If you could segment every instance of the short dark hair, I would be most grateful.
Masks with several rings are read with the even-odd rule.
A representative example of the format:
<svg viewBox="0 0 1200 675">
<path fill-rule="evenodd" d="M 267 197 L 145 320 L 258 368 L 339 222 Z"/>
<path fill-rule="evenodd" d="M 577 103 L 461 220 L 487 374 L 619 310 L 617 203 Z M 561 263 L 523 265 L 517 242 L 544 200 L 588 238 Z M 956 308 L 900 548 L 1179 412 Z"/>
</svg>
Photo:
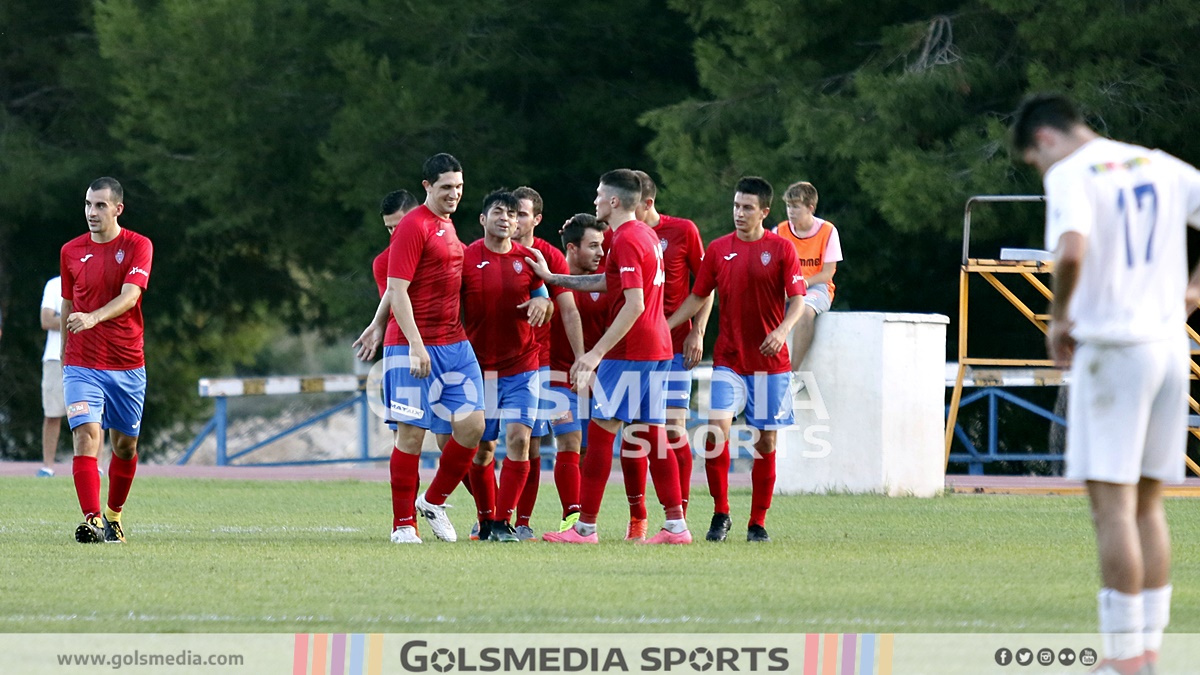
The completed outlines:
<svg viewBox="0 0 1200 675">
<path fill-rule="evenodd" d="M 585 213 L 577 213 L 564 225 L 561 234 L 564 249 L 569 243 L 579 247 L 586 230 L 591 229 L 601 233 L 606 229 L 605 225 L 598 222 L 594 215 Z"/>
<path fill-rule="evenodd" d="M 114 204 L 118 204 L 123 202 L 123 188 L 117 179 L 110 177 L 102 177 L 94 180 L 89 186 L 89 189 L 93 191 L 108 189 L 111 193 Z"/>
<path fill-rule="evenodd" d="M 515 213 L 519 206 L 519 201 L 514 193 L 504 188 L 500 188 L 491 192 L 484 198 L 482 206 L 481 214 L 486 214 L 495 203 L 499 203 Z"/>
<path fill-rule="evenodd" d="M 424 163 L 422 169 L 422 179 L 432 184 L 436 182 L 442 174 L 450 172 L 462 172 L 462 167 L 460 162 L 453 156 L 447 153 L 440 153 L 428 158 Z"/>
<path fill-rule="evenodd" d="M 652 199 L 656 198 L 657 189 L 656 184 L 646 171 L 634 170 L 639 179 L 641 188 L 641 199 Z"/>
<path fill-rule="evenodd" d="M 513 191 L 514 196 L 519 200 L 527 199 L 531 201 L 533 215 L 538 215 L 542 214 L 544 205 L 541 195 L 533 188 L 526 186 L 520 186 Z"/>
<path fill-rule="evenodd" d="M 632 210 L 641 198 L 641 182 L 634 170 L 626 169 L 616 169 L 607 172 L 601 176 L 600 183 L 611 190 L 623 207 Z"/>
<path fill-rule="evenodd" d="M 415 196 L 406 190 L 403 189 L 392 192 L 386 195 L 381 202 L 380 207 L 380 216 L 388 216 L 403 211 L 408 211 L 416 207 L 419 203 Z"/>
<path fill-rule="evenodd" d="M 1013 121 L 1010 128 L 1012 147 L 1021 153 L 1035 145 L 1034 135 L 1039 128 L 1049 127 L 1065 133 L 1071 131 L 1075 126 L 1086 123 L 1077 105 L 1065 95 L 1055 92 L 1044 92 L 1031 95 L 1024 99 L 1013 114 Z"/>
<path fill-rule="evenodd" d="M 739 193 L 756 195 L 758 197 L 760 208 L 769 208 L 773 199 L 773 188 L 769 182 L 762 177 L 754 176 L 747 176 L 741 178 L 736 185 L 735 192 Z"/>
</svg>

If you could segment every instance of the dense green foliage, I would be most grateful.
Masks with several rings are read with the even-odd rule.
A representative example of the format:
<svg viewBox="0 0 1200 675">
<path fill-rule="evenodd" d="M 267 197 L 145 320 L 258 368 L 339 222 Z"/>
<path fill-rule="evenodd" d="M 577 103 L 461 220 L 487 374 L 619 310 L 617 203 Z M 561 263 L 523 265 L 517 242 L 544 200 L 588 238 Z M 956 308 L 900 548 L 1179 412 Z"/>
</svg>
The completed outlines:
<svg viewBox="0 0 1200 675">
<path fill-rule="evenodd" d="M 160 430 L 195 417 L 197 376 L 260 370 L 264 348 L 286 330 L 315 329 L 342 340 L 365 321 L 376 298 L 367 263 L 385 241 L 374 208 L 382 193 L 400 187 L 419 192 L 419 162 L 434 151 L 452 151 L 466 166 L 467 193 L 457 223 L 467 239 L 475 236 L 474 204 L 490 187 L 531 184 L 545 195 L 549 233 L 570 213 L 589 210 L 597 174 L 617 166 L 642 166 L 660 178 L 662 211 L 696 218 L 708 239 L 727 230 L 731 184 L 742 173 L 764 174 L 781 191 L 793 180 L 810 179 L 822 190 L 818 213 L 840 225 L 846 259 L 838 275 L 841 308 L 954 312 L 962 203 L 969 194 L 1038 192 L 1037 176 L 1013 164 L 1005 145 L 1006 116 L 1025 92 L 1050 87 L 1072 92 L 1104 132 L 1200 161 L 1200 141 L 1190 130 L 1200 84 L 1200 62 L 1188 56 L 1200 33 L 1200 5 L 1186 0 L 1053 0 L 923 0 L 912 3 L 748 0 L 487 3 L 469 0 L 449 12 L 436 5 L 375 0 L 70 0 L 58 3 L 11 0 L 0 5 L 0 303 L 6 321 L 0 356 L 0 455 L 33 456 L 38 425 L 37 301 L 62 243 L 83 230 L 79 199 L 91 178 L 111 173 L 127 184 L 125 225 L 155 239 L 155 273 L 145 300 L 151 382 L 147 429 Z M 990 208 L 980 213 L 976 230 L 979 255 L 994 255 L 998 246 L 1039 244 L 1039 215 L 1034 207 Z M 1040 350 L 1038 339 L 1012 318 L 985 313 L 979 329 L 995 347 Z"/>
</svg>

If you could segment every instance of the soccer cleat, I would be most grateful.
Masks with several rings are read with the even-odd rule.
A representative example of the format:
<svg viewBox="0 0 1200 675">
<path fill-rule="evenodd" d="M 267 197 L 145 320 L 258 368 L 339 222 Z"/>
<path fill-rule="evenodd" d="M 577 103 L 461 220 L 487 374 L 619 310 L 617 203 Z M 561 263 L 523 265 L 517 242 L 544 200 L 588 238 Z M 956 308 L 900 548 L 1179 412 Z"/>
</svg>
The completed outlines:
<svg viewBox="0 0 1200 675">
<path fill-rule="evenodd" d="M 726 540 L 728 532 L 731 527 L 731 520 L 728 514 L 720 513 L 715 513 L 712 518 L 709 530 L 706 534 L 706 540 L 712 542 L 722 542 Z"/>
<path fill-rule="evenodd" d="M 48 467 L 44 466 L 37 472 L 37 477 L 53 477 L 55 474 L 54 470 Z"/>
<path fill-rule="evenodd" d="M 640 541 L 645 540 L 648 528 L 646 519 L 641 519 L 631 518 L 626 530 L 625 541 L 635 540 Z"/>
<path fill-rule="evenodd" d="M 119 520 L 110 520 L 106 517 L 102 517 L 103 529 L 103 535 L 105 543 L 125 543 L 125 539 L 122 526 Z"/>
<path fill-rule="evenodd" d="M 1155 675 L 1156 670 L 1152 662 L 1144 655 L 1124 660 L 1105 659 L 1090 672 L 1094 675 Z"/>
<path fill-rule="evenodd" d="M 448 543 L 453 543 L 457 541 L 456 531 L 445 512 L 445 505 L 433 505 L 426 500 L 426 496 L 423 492 L 417 499 L 415 503 L 416 510 L 425 517 L 436 537 Z"/>
<path fill-rule="evenodd" d="M 747 542 L 770 542 L 771 540 L 765 528 L 760 525 L 751 525 L 748 527 L 747 538 Z"/>
<path fill-rule="evenodd" d="M 78 543 L 99 543 L 104 541 L 104 524 L 99 516 L 92 516 L 77 527 L 75 533 L 75 538 Z"/>
<path fill-rule="evenodd" d="M 474 541 L 478 541 L 481 539 L 480 534 L 480 526 L 479 521 L 473 524 L 469 534 L 469 540 Z"/>
<path fill-rule="evenodd" d="M 689 530 L 685 530 L 680 533 L 674 533 L 664 528 L 651 537 L 637 543 L 646 545 L 663 544 L 691 544 L 693 540 Z"/>
<path fill-rule="evenodd" d="M 579 544 L 598 544 L 598 534 L 594 532 L 588 535 L 581 535 L 575 527 L 572 527 L 567 530 L 562 532 L 550 532 L 544 533 L 542 539 L 547 542 L 556 543 Z"/>
<path fill-rule="evenodd" d="M 536 541 L 536 535 L 532 529 L 532 528 L 526 525 L 520 525 L 515 528 L 515 534 L 520 541 Z"/>
<path fill-rule="evenodd" d="M 520 540 L 514 529 L 509 523 L 501 521 L 494 521 L 488 541 L 508 543 L 519 542 Z"/>
<path fill-rule="evenodd" d="M 577 510 L 570 513 L 562 520 L 558 531 L 562 532 L 572 528 L 576 522 L 578 522 L 580 514 Z"/>
<path fill-rule="evenodd" d="M 411 526 L 403 526 L 395 529 L 391 534 L 390 538 L 392 543 L 399 544 L 419 544 L 423 542 L 419 537 L 415 528 Z"/>
</svg>

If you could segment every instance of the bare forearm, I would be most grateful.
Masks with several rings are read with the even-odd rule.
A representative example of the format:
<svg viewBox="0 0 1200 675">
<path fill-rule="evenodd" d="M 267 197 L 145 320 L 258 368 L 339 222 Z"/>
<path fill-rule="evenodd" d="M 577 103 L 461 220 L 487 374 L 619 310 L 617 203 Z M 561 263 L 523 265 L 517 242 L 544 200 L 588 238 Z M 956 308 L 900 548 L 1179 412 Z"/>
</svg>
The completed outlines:
<svg viewBox="0 0 1200 675">
<path fill-rule="evenodd" d="M 561 316 L 564 326 L 565 331 L 573 353 L 577 358 L 585 352 L 585 346 L 582 329 L 582 322 L 580 314 L 576 305 L 572 301 L 569 305 L 564 302 L 561 308 Z"/>
<path fill-rule="evenodd" d="M 603 292 L 607 291 L 604 274 L 581 275 L 572 275 L 552 274 L 545 282 L 560 287 L 575 290 L 589 292 Z"/>
<path fill-rule="evenodd" d="M 61 333 L 60 349 L 59 360 L 62 361 L 70 334 L 67 328 L 67 318 L 73 311 L 73 301 L 69 300 L 63 300 L 61 305 L 59 319 L 59 329 Z"/>
<path fill-rule="evenodd" d="M 377 310 L 370 324 L 384 329 L 391 312 L 391 295 L 390 290 L 385 290 L 378 305 Z"/>
<path fill-rule="evenodd" d="M 797 295 L 789 298 L 785 315 L 778 329 L 784 333 L 790 333 L 803 314 L 805 304 L 803 296 Z"/>
<path fill-rule="evenodd" d="M 705 331 L 714 303 L 715 296 L 711 294 L 705 300 L 700 309 L 693 318 L 693 332 L 697 331 L 702 335 Z"/>
<path fill-rule="evenodd" d="M 1077 283 L 1081 263 L 1073 260 L 1062 260 L 1056 262 L 1052 282 L 1054 299 L 1051 305 L 1051 316 L 1054 321 L 1068 321 L 1068 308 Z"/>
<path fill-rule="evenodd" d="M 140 289 L 136 290 L 124 290 L 115 298 L 93 313 L 92 314 L 98 324 L 99 323 L 113 319 L 122 315 L 135 306 L 140 295 Z"/>
<path fill-rule="evenodd" d="M 406 290 L 398 290 L 389 288 L 391 311 L 402 333 L 411 345 L 423 345 L 423 340 L 416 325 L 411 300 Z"/>
<path fill-rule="evenodd" d="M 42 329 L 47 331 L 56 330 L 60 330 L 61 318 L 53 309 L 46 308 L 42 308 L 40 315 Z"/>
<path fill-rule="evenodd" d="M 680 306 L 667 320 L 669 329 L 673 330 L 687 321 L 701 311 L 706 303 L 711 309 L 711 295 L 707 298 L 703 299 L 694 294 L 689 294 L 688 296 Z"/>
</svg>

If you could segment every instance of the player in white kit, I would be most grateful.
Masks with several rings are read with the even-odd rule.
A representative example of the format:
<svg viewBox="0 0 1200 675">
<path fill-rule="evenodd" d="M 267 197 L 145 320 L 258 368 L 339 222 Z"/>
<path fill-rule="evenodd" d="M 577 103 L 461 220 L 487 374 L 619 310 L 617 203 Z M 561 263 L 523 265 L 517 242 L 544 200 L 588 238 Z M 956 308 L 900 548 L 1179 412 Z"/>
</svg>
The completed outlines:
<svg viewBox="0 0 1200 675">
<path fill-rule="evenodd" d="M 1095 672 L 1146 675 L 1154 672 L 1170 607 L 1170 539 L 1162 501 L 1162 484 L 1182 481 L 1186 448 L 1189 358 L 1184 322 L 1200 300 L 1200 267 L 1188 278 L 1186 224 L 1200 228 L 1200 171 L 1167 153 L 1102 138 L 1087 126 L 1074 103 L 1059 94 L 1039 94 L 1026 100 L 1014 115 L 1012 142 L 1023 160 L 1043 173 L 1046 198 L 1046 248 L 1055 252 L 1054 295 L 1046 346 L 1059 367 L 1071 366 L 1066 457 L 1068 478 L 1086 481 L 1095 526 L 1103 587 L 1099 594 L 1099 620 L 1107 658 Z"/>
</svg>

